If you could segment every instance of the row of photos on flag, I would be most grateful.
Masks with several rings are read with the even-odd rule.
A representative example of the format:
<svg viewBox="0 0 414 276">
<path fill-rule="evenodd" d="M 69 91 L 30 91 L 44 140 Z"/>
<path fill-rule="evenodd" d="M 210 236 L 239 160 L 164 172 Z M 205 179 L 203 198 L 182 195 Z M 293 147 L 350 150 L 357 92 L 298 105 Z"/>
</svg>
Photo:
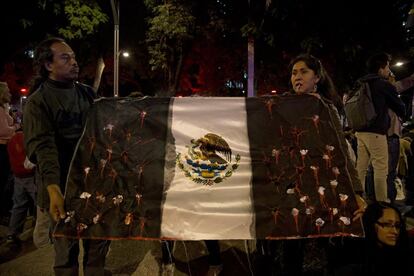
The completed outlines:
<svg viewBox="0 0 414 276">
<path fill-rule="evenodd" d="M 190 240 L 213 239 L 250 239 L 261 238 L 276 239 L 330 236 L 362 235 L 360 221 L 352 222 L 352 214 L 357 208 L 351 180 L 355 171 L 350 169 L 343 136 L 339 129 L 335 112 L 331 106 L 313 96 L 290 96 L 254 98 L 176 98 L 104 99 L 96 101 L 89 115 L 86 126 L 72 161 L 65 194 L 67 217 L 58 224 L 54 235 L 81 238 L 132 239 L 177 239 Z"/>
</svg>

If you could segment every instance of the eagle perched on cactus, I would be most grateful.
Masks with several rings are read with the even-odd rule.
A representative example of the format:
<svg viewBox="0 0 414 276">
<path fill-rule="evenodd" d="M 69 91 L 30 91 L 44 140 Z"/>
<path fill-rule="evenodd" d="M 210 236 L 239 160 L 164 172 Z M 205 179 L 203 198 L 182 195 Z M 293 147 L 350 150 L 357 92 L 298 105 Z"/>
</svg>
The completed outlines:
<svg viewBox="0 0 414 276">
<path fill-rule="evenodd" d="M 191 142 L 194 148 L 198 147 L 200 151 L 194 152 L 198 159 L 204 160 L 208 160 L 212 163 L 225 164 L 231 161 L 231 157 L 232 153 L 230 148 L 227 142 L 220 136 L 212 133 L 208 133 L 203 137 L 196 140 L 192 138 Z M 225 156 L 226 160 L 220 157 L 216 152 L 223 154 Z"/>
</svg>

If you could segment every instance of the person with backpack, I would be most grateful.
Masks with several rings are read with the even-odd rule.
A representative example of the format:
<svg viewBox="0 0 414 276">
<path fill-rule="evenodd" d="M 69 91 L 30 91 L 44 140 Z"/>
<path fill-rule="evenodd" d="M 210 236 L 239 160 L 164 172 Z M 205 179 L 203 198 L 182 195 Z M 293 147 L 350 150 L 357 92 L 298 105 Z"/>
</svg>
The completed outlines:
<svg viewBox="0 0 414 276">
<path fill-rule="evenodd" d="M 390 57 L 387 53 L 378 53 L 370 57 L 367 62 L 368 74 L 361 78 L 359 82 L 367 84 L 370 97 L 376 115 L 369 121 L 367 125 L 354 129 L 356 133 L 358 147 L 357 152 L 358 157 L 356 167 L 359 178 L 365 190 L 365 180 L 369 164 L 372 163 L 374 174 L 375 201 L 389 201 L 387 193 L 388 155 L 387 132 L 390 126 L 390 117 L 388 111 L 390 109 L 395 112 L 397 116 L 402 117 L 405 115 L 405 107 L 403 102 L 399 97 L 395 87 L 388 80 L 391 73 L 389 65 Z M 347 112 L 348 120 L 352 122 L 352 118 Z M 345 111 L 348 107 L 345 103 Z"/>
<path fill-rule="evenodd" d="M 390 127 L 387 134 L 388 154 L 389 154 L 388 165 L 387 188 L 387 192 L 388 198 L 392 204 L 394 202 L 397 200 L 397 186 L 396 184 L 398 180 L 397 173 L 398 169 L 398 165 L 400 157 L 400 139 L 402 136 L 402 126 L 401 122 L 406 118 L 399 118 L 393 111 L 389 109 L 390 123 Z M 395 75 L 391 73 L 388 79 L 396 88 L 399 95 L 414 85 L 413 79 L 412 81 L 413 76 L 408 77 L 398 81 L 395 80 Z M 365 186 L 368 198 L 374 198 L 374 178 L 373 172 L 372 165 L 370 165 L 367 173 Z"/>
<path fill-rule="evenodd" d="M 23 134 L 22 129 L 18 129 L 15 134 L 10 140 L 7 146 L 11 168 L 14 176 L 13 207 L 12 206 L 11 216 L 9 224 L 9 232 L 7 238 L 8 243 L 19 246 L 21 242 L 18 236 L 23 232 L 24 225 L 27 213 L 31 206 L 33 208 L 36 201 L 36 185 L 34 179 L 34 165 L 28 160 L 24 149 Z"/>
<path fill-rule="evenodd" d="M 39 76 L 36 80 L 33 91 L 29 97 L 24 109 L 24 131 L 25 149 L 30 160 L 37 165 L 41 180 L 38 190 L 38 201 L 39 207 L 48 209 L 52 219 L 56 222 L 66 218 L 63 194 L 65 190 L 66 181 L 72 157 L 86 121 L 86 115 L 92 104 L 95 94 L 92 88 L 76 81 L 78 77 L 79 70 L 74 51 L 62 38 L 49 38 L 40 43 L 35 50 L 34 59 L 34 66 Z M 78 258 L 80 251 L 78 239 L 60 238 L 55 238 L 53 242 L 55 251 L 54 271 L 56 275 L 79 275 L 79 267 Z M 106 275 L 111 273 L 104 270 L 106 255 L 108 251 L 110 242 L 106 240 L 83 240 L 84 255 L 83 260 L 84 275 Z"/>
</svg>

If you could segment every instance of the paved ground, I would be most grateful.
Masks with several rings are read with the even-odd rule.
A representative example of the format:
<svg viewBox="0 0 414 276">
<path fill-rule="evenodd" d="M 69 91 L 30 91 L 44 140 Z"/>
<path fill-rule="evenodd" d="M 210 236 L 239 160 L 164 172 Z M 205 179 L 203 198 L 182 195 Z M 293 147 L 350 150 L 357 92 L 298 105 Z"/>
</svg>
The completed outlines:
<svg viewBox="0 0 414 276">
<path fill-rule="evenodd" d="M 32 229 L 30 223 L 27 223 L 26 230 L 20 237 L 23 241 L 22 246 L 18 248 L 7 243 L 4 239 L 7 232 L 7 227 L 0 225 L 0 237 L 4 237 L 0 247 L 0 275 L 14 275 L 18 276 L 33 275 L 53 275 L 52 270 L 52 265 L 54 257 L 53 245 L 50 245 L 40 249 L 36 249 L 33 244 L 31 239 Z M 146 275 L 151 276 L 158 275 L 161 255 L 160 244 L 158 241 L 112 241 L 110 249 L 107 258 L 107 264 L 106 268 L 116 275 L 124 276 L 127 275 L 139 276 Z M 174 248 L 174 255 L 176 259 L 176 263 L 175 276 L 188 275 L 205 275 L 208 269 L 206 253 L 206 249 L 203 242 L 177 242 Z M 224 242 L 220 242 L 223 262 L 226 264 L 221 275 L 232 275 L 237 274 L 238 276 L 251 275 L 247 258 L 246 250 L 246 246 L 253 248 L 254 244 L 247 244 L 243 241 L 228 241 Z"/>
<path fill-rule="evenodd" d="M 35 248 L 32 242 L 32 221 L 29 219 L 26 224 L 25 231 L 20 237 L 23 242 L 20 248 L 10 246 L 4 239 L 7 232 L 7 227 L 0 225 L 0 242 L 0 275 L 26 276 L 33 275 L 53 275 L 52 270 L 52 265 L 54 257 L 53 247 L 50 245 L 40 249 Z M 138 276 L 156 276 L 159 272 L 161 254 L 160 243 L 156 241 L 113 241 L 107 259 L 107 268 L 115 275 L 124 276 L 129 275 Z M 204 275 L 207 271 L 208 267 L 205 247 L 203 242 L 177 242 L 174 249 L 174 255 L 176 259 L 176 265 L 175 276 L 189 275 L 193 276 Z M 224 269 L 220 276 L 236 276 L 252 275 L 250 271 L 249 265 L 252 255 L 246 253 L 251 251 L 255 246 L 253 242 L 235 241 L 220 241 L 221 252 L 224 265 Z M 407 228 L 414 230 L 414 218 L 407 218 Z M 314 272 L 306 275 L 319 275 Z"/>
</svg>

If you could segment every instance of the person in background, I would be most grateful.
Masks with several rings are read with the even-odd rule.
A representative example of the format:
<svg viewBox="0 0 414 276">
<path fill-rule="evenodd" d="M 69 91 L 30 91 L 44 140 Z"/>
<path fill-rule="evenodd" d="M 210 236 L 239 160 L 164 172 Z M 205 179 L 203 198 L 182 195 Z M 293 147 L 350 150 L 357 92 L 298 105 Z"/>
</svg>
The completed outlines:
<svg viewBox="0 0 414 276">
<path fill-rule="evenodd" d="M 353 255 L 359 256 L 352 262 L 338 267 L 334 270 L 333 276 L 352 275 L 360 276 L 371 275 L 406 275 L 409 270 L 409 262 L 412 252 L 410 252 L 409 243 L 404 220 L 399 210 L 392 204 L 385 202 L 372 202 L 367 208 L 363 216 L 363 222 L 365 233 L 365 239 L 361 240 L 348 252 L 348 256 Z"/>
<path fill-rule="evenodd" d="M 20 240 L 18 236 L 23 232 L 24 225 L 26 220 L 26 216 L 30 207 L 34 207 L 36 200 L 36 186 L 34 180 L 34 165 L 28 160 L 24 149 L 23 134 L 22 129 L 19 129 L 9 141 L 8 146 L 8 151 L 11 167 L 14 177 L 13 206 L 12 208 L 7 241 L 16 245 L 20 245 Z"/>
<path fill-rule="evenodd" d="M 398 95 L 395 86 L 388 81 L 391 72 L 389 67 L 390 57 L 387 53 L 378 53 L 370 57 L 367 62 L 368 74 L 361 78 L 361 81 L 366 81 L 369 85 L 375 110 L 377 115 L 374 122 L 369 126 L 356 132 L 358 148 L 357 153 L 358 158 L 356 167 L 358 172 L 358 176 L 362 183 L 365 191 L 366 176 L 369 163 L 372 163 L 374 175 L 374 180 L 375 200 L 380 201 L 389 201 L 387 190 L 388 161 L 389 159 L 387 139 L 387 132 L 390 127 L 390 118 L 388 112 L 389 108 L 400 117 L 404 117 L 405 113 L 405 108 L 404 104 Z"/>
<path fill-rule="evenodd" d="M 10 106 L 11 96 L 8 86 L 6 82 L 0 82 L 0 217 L 8 217 L 10 208 L 12 204 L 11 201 L 12 195 L 11 191 L 11 187 L 8 187 L 9 185 L 10 166 L 9 159 L 7 151 L 7 144 L 8 142 L 14 134 L 16 130 L 20 128 L 20 125 L 14 122 L 13 118 L 9 114 L 10 110 Z"/>
<path fill-rule="evenodd" d="M 397 177 L 397 173 L 398 165 L 400 157 L 400 139 L 402 136 L 402 129 L 401 120 L 404 118 L 399 118 L 396 113 L 392 110 L 388 108 L 388 113 L 390 120 L 390 126 L 387 132 L 388 157 L 388 165 L 387 188 L 387 196 L 391 203 L 394 203 L 396 199 L 397 193 L 395 182 Z M 393 84 L 396 88 L 398 93 L 400 94 L 404 91 L 411 87 L 407 86 L 413 83 L 409 81 L 410 77 L 404 79 L 400 81 L 396 81 L 394 74 L 390 71 L 388 81 Z M 372 165 L 370 165 L 367 172 L 366 181 L 366 189 L 368 198 L 373 199 L 375 198 L 374 187 L 374 178 L 373 169 Z"/>
<path fill-rule="evenodd" d="M 406 158 L 405 160 L 401 161 L 401 167 L 406 166 L 405 175 L 404 179 L 405 183 L 405 209 L 404 216 L 414 218 L 414 122 L 405 126 L 405 132 L 403 132 L 403 137 L 400 142 L 406 147 L 403 152 L 402 156 Z M 404 151 L 408 153 L 404 155 Z"/>
<path fill-rule="evenodd" d="M 414 101 L 414 97 L 411 95 L 411 105 L 409 102 L 406 117 L 407 121 L 403 124 L 404 126 L 402 133 L 400 136 L 400 156 L 398 166 L 398 172 L 404 172 L 403 175 L 400 175 L 404 181 L 405 185 L 405 199 L 404 206 L 405 210 L 404 215 L 407 216 L 414 217 L 414 168 L 413 153 L 414 143 L 412 143 L 414 135 L 413 136 L 414 110 L 413 106 Z M 403 94 L 412 92 L 414 85 L 414 74 L 407 77 L 397 81 L 394 84 L 396 87 L 398 93 Z"/>
<path fill-rule="evenodd" d="M 77 82 L 79 70 L 74 51 L 62 38 L 49 38 L 40 43 L 37 47 L 34 56 L 34 65 L 38 76 L 25 106 L 24 115 L 24 128 L 25 148 L 30 161 L 36 164 L 41 178 L 41 187 L 38 187 L 38 203 L 41 208 L 48 209 L 52 219 L 56 222 L 66 217 L 63 195 L 70 164 L 77 143 L 82 133 L 86 119 L 86 115 L 92 104 L 96 94 L 91 87 Z M 55 238 L 53 242 L 55 251 L 54 271 L 56 275 L 79 275 L 79 266 L 78 262 L 79 250 L 79 239 Z M 108 275 L 111 271 L 104 270 L 105 258 L 109 248 L 109 240 L 83 240 L 84 255 L 83 260 L 84 275 Z"/>
<path fill-rule="evenodd" d="M 402 135 L 402 129 L 401 120 L 404 118 L 399 118 L 393 110 L 389 109 L 390 123 L 390 127 L 387 133 L 387 139 L 389 159 L 388 166 L 387 187 L 387 191 L 388 197 L 391 203 L 395 202 L 397 194 L 395 183 L 397 177 L 397 173 L 398 163 L 400 155 L 400 138 Z M 397 89 L 397 93 L 401 93 L 401 85 L 397 85 L 397 82 L 394 75 L 390 70 L 390 74 L 388 79 Z"/>
</svg>

